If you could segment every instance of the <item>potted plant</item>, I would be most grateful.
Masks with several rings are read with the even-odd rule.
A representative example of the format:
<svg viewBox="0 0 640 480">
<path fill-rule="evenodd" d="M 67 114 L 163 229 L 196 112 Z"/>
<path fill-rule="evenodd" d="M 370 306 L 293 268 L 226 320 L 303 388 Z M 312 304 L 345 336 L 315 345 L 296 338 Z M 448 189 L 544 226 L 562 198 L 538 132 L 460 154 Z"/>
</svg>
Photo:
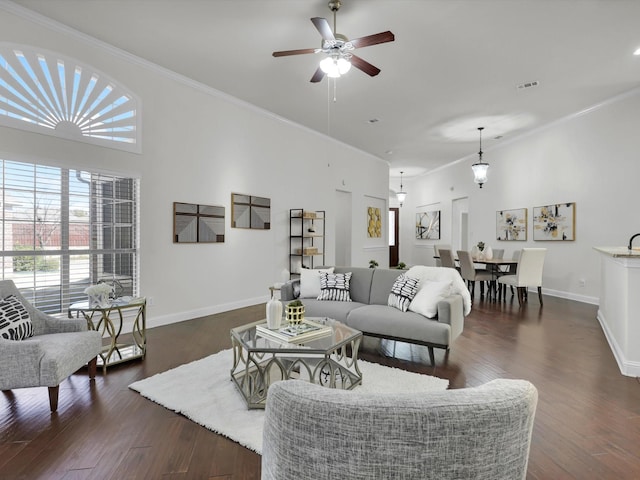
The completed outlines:
<svg viewBox="0 0 640 480">
<path fill-rule="evenodd" d="M 396 268 L 400 270 L 405 270 L 406 268 L 406 264 L 403 262 L 399 262 Z"/>
<path fill-rule="evenodd" d="M 373 259 L 369 261 L 369 268 L 375 268 L 379 265 L 377 261 Z"/>
</svg>

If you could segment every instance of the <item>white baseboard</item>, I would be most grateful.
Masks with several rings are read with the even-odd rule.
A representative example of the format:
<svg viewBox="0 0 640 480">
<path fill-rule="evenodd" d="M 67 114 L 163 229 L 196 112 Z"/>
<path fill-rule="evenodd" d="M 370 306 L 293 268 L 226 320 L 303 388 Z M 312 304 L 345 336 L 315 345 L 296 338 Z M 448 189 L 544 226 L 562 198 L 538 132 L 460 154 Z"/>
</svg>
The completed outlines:
<svg viewBox="0 0 640 480">
<path fill-rule="evenodd" d="M 161 316 L 153 316 L 152 307 L 147 307 L 147 329 L 193 319 L 215 314 L 264 303 L 269 300 L 269 296 L 262 296 L 249 299 L 233 302 L 205 307 L 198 309 L 179 312 Z"/>
<path fill-rule="evenodd" d="M 543 294 L 566 299 L 594 305 L 599 305 L 599 297 L 594 297 L 583 295 L 576 294 L 571 292 L 567 292 L 549 289 L 543 287 L 542 292 Z M 528 290 L 537 293 L 537 289 L 533 288 Z"/>
<path fill-rule="evenodd" d="M 621 373 L 626 376 L 635 377 L 640 377 L 640 362 L 630 361 L 626 360 L 623 352 L 609 328 L 602 312 L 598 309 L 597 318 L 608 342 Z"/>
</svg>

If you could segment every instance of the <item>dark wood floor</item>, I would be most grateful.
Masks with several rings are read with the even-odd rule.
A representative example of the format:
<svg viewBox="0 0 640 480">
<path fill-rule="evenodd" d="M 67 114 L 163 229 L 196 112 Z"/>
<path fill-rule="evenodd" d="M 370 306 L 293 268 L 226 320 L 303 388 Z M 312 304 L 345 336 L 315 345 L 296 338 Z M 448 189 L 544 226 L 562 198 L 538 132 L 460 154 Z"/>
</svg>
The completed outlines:
<svg viewBox="0 0 640 480">
<path fill-rule="evenodd" d="M 621 376 L 596 318 L 597 307 L 545 296 L 545 305 L 541 309 L 534 295 L 528 304 L 520 311 L 516 302 L 498 303 L 478 301 L 466 321 L 464 333 L 454 344 L 447 359 L 442 352 L 436 352 L 436 368 L 429 366 L 427 351 L 422 347 L 368 339 L 360 356 L 367 360 L 449 379 L 452 388 L 476 386 L 496 378 L 527 378 L 540 390 L 527 479 L 640 479 L 640 384 L 637 379 Z M 0 479 L 252 479 L 260 477 L 260 456 L 146 399 L 127 388 L 130 383 L 229 347 L 229 328 L 264 317 L 263 305 L 148 330 L 149 349 L 147 359 L 111 368 L 105 377 L 100 372 L 93 386 L 82 371 L 61 384 L 59 411 L 50 415 L 46 388 L 24 389 L 0 393 Z"/>
</svg>

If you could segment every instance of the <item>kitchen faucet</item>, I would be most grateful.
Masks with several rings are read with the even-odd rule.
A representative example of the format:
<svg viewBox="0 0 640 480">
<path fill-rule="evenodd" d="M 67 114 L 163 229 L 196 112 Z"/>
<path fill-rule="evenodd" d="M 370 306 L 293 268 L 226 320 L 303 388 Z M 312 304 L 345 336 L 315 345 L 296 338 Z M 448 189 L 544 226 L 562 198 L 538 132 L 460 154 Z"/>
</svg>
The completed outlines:
<svg viewBox="0 0 640 480">
<path fill-rule="evenodd" d="M 636 233 L 630 238 L 628 246 L 628 250 L 631 251 L 632 249 L 632 245 L 633 239 L 639 236 L 640 236 L 640 233 Z"/>
</svg>

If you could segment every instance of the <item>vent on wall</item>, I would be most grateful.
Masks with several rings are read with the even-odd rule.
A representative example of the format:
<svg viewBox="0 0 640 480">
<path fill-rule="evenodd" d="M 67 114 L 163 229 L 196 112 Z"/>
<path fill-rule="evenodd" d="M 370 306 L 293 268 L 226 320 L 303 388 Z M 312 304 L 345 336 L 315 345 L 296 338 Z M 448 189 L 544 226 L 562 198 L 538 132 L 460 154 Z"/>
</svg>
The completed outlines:
<svg viewBox="0 0 640 480">
<path fill-rule="evenodd" d="M 539 86 L 539 81 L 530 81 L 532 82 L 527 82 L 517 85 L 517 89 L 525 89 Z"/>
</svg>

